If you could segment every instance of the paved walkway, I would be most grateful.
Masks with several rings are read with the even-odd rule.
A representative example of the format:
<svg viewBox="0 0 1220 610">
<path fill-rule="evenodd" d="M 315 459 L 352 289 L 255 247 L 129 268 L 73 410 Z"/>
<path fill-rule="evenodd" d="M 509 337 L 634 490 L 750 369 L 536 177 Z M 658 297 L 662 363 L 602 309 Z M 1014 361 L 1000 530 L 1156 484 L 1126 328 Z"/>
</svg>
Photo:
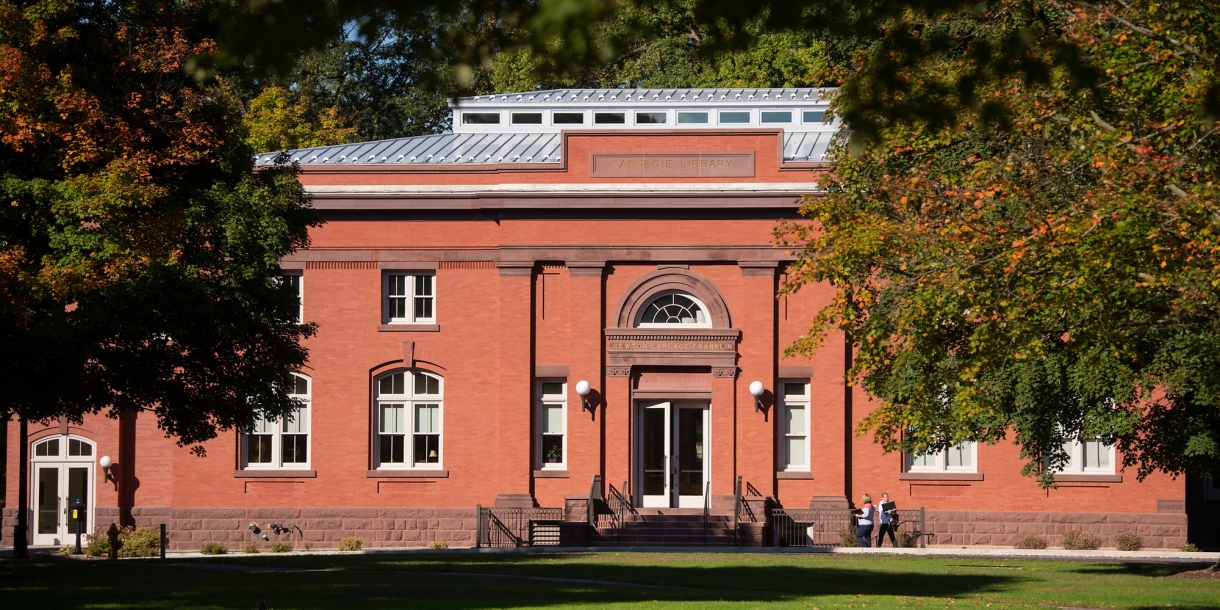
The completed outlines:
<svg viewBox="0 0 1220 610">
<path fill-rule="evenodd" d="M 1119 551 L 1114 549 L 1088 550 L 1066 550 L 1062 549 L 1024 550 L 1007 547 L 961 546 L 934 546 L 926 548 L 913 548 L 781 547 L 623 547 L 587 548 L 564 547 L 506 548 L 457 548 L 442 550 L 423 548 L 375 548 L 354 552 L 340 552 L 332 549 L 326 550 L 296 551 L 282 554 L 263 552 L 257 557 L 354 554 L 455 553 L 461 554 L 482 553 L 555 553 L 578 552 L 634 552 L 784 554 L 899 555 L 941 557 L 1010 559 L 1040 559 L 1174 563 L 1220 563 L 1220 552 L 1199 552 L 1189 553 L 1172 550 Z M 249 556 L 243 553 L 234 552 L 224 555 L 203 555 L 198 552 L 168 552 L 166 558 L 228 558 Z M 57 551 L 59 547 L 31 547 L 31 554 L 49 554 Z M 0 547 L 0 554 L 11 557 L 11 547 Z"/>
</svg>

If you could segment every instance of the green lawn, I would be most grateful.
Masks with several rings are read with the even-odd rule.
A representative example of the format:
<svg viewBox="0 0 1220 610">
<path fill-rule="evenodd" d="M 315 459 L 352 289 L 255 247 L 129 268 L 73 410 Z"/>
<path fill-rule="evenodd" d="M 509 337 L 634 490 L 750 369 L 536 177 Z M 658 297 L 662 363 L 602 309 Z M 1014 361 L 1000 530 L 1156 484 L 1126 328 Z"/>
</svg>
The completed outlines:
<svg viewBox="0 0 1220 610">
<path fill-rule="evenodd" d="M 281 556 L 236 554 L 213 560 L 172 560 L 77 561 L 51 557 L 29 561 L 0 560 L 0 607 L 15 608 L 254 608 L 261 598 L 272 608 L 556 608 L 579 607 L 650 608 L 985 608 L 1000 609 L 1062 607 L 1105 608 L 1220 608 L 1220 580 L 1174 579 L 1166 576 L 1203 566 L 871 556 L 610 553 L 541 554 L 392 554 L 345 556 Z M 544 578 L 604 581 L 637 586 L 551 580 Z"/>
</svg>

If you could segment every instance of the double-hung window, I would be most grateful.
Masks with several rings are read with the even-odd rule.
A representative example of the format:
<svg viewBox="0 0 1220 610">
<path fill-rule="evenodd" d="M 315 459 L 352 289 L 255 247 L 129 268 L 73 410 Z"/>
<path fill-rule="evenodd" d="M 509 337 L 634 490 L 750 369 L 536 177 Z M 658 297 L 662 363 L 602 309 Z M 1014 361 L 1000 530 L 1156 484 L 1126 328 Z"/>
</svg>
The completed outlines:
<svg viewBox="0 0 1220 610">
<path fill-rule="evenodd" d="M 376 404 L 377 430 L 376 454 L 379 468 L 407 468 L 440 469 L 442 462 L 442 436 L 443 380 L 436 375 L 417 370 L 389 373 L 376 380 L 377 400 Z"/>
<path fill-rule="evenodd" d="M 309 468 L 311 409 L 311 383 L 308 377 L 294 373 L 289 395 L 300 404 L 287 417 L 279 418 L 260 417 L 245 435 L 245 469 L 305 469 Z"/>
<path fill-rule="evenodd" d="M 285 273 L 281 276 L 281 282 L 297 297 L 298 307 L 295 322 L 299 324 L 303 322 L 303 275 L 300 273 Z"/>
<path fill-rule="evenodd" d="M 1103 439 L 1094 438 L 1081 441 L 1071 441 L 1064 444 L 1063 448 L 1069 457 L 1068 461 L 1059 472 L 1066 474 L 1106 474 L 1111 475 L 1115 473 L 1114 446 L 1106 443 Z"/>
<path fill-rule="evenodd" d="M 566 468 L 566 409 L 567 405 L 566 382 L 562 380 L 543 380 L 538 383 L 537 423 L 539 452 L 538 461 L 541 469 L 549 469 L 562 470 Z"/>
<path fill-rule="evenodd" d="M 781 469 L 785 471 L 808 471 L 810 467 L 809 425 L 810 385 L 808 380 L 787 380 L 781 382 L 782 394 L 781 398 L 782 412 L 780 416 L 781 434 L 780 461 Z"/>
<path fill-rule="evenodd" d="M 912 454 L 907 454 L 907 472 L 946 472 L 973 473 L 977 472 L 977 444 L 972 442 L 966 442 L 949 447 L 945 451 L 927 453 L 922 455 Z"/>
<path fill-rule="evenodd" d="M 385 276 L 385 322 L 392 324 L 435 324 L 435 276 L 430 273 L 390 273 Z"/>
</svg>

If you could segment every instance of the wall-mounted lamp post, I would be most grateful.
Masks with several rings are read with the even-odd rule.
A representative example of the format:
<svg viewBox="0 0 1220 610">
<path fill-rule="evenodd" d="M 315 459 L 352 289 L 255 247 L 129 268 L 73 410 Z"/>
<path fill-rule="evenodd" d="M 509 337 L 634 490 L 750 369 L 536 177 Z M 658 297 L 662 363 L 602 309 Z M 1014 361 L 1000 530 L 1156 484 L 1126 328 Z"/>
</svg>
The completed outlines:
<svg viewBox="0 0 1220 610">
<path fill-rule="evenodd" d="M 102 470 L 104 475 L 104 482 L 106 481 L 113 482 L 117 491 L 117 479 L 114 472 L 111 470 L 112 465 L 116 466 L 116 471 L 118 466 L 113 464 L 112 459 L 108 456 L 102 456 L 97 463 Z"/>
<path fill-rule="evenodd" d="M 582 410 L 588 410 L 591 414 L 595 416 L 595 406 L 588 401 L 587 396 L 590 393 L 591 389 L 590 383 L 584 380 L 579 380 L 575 387 L 577 394 L 581 397 L 582 405 Z"/>
<path fill-rule="evenodd" d="M 765 412 L 765 408 L 762 402 L 761 397 L 764 391 L 764 387 L 761 381 L 755 380 L 749 386 L 749 390 L 754 399 L 754 404 L 756 408 L 756 411 Z"/>
</svg>

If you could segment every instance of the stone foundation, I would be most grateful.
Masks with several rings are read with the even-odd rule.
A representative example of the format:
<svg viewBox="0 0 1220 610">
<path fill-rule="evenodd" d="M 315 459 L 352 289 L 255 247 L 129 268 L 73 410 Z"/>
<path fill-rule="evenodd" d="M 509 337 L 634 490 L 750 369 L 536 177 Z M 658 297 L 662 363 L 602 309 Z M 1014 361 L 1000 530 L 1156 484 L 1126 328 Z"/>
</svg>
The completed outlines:
<svg viewBox="0 0 1220 610">
<path fill-rule="evenodd" d="M 131 509 L 132 520 L 138 527 L 158 527 L 162 523 L 166 523 L 170 550 L 177 551 L 198 550 L 204 542 L 217 542 L 236 552 L 251 541 L 266 551 L 274 541 L 288 542 L 299 548 L 309 542 L 314 549 L 334 548 L 342 538 L 353 536 L 364 538 L 364 548 L 393 547 L 425 547 L 438 540 L 446 540 L 450 547 L 474 547 L 476 521 L 475 508 L 357 508 L 175 509 L 167 507 L 140 507 Z M 118 520 L 119 509 L 99 507 L 95 516 L 95 525 L 103 528 Z M 3 515 L 4 544 L 11 545 L 15 512 L 6 508 Z M 292 531 L 277 536 L 269 527 L 271 523 L 279 523 Z M 250 523 L 257 523 L 262 531 L 256 536 L 249 529 Z M 261 540 L 264 533 L 270 540 Z"/>
<path fill-rule="evenodd" d="M 1178 548 L 1187 542 L 1187 515 L 1183 513 L 1150 514 L 1146 513 L 1060 513 L 973 511 L 926 511 L 926 530 L 936 535 L 928 541 L 934 545 L 974 545 L 1013 546 L 1019 534 L 1032 533 L 1045 537 L 1051 547 L 1060 546 L 1063 534 L 1071 529 L 1101 535 L 1103 547 L 1115 547 L 1114 537 L 1119 533 L 1132 532 L 1143 537 L 1145 548 Z M 899 510 L 903 520 L 918 524 L 918 509 Z"/>
</svg>

